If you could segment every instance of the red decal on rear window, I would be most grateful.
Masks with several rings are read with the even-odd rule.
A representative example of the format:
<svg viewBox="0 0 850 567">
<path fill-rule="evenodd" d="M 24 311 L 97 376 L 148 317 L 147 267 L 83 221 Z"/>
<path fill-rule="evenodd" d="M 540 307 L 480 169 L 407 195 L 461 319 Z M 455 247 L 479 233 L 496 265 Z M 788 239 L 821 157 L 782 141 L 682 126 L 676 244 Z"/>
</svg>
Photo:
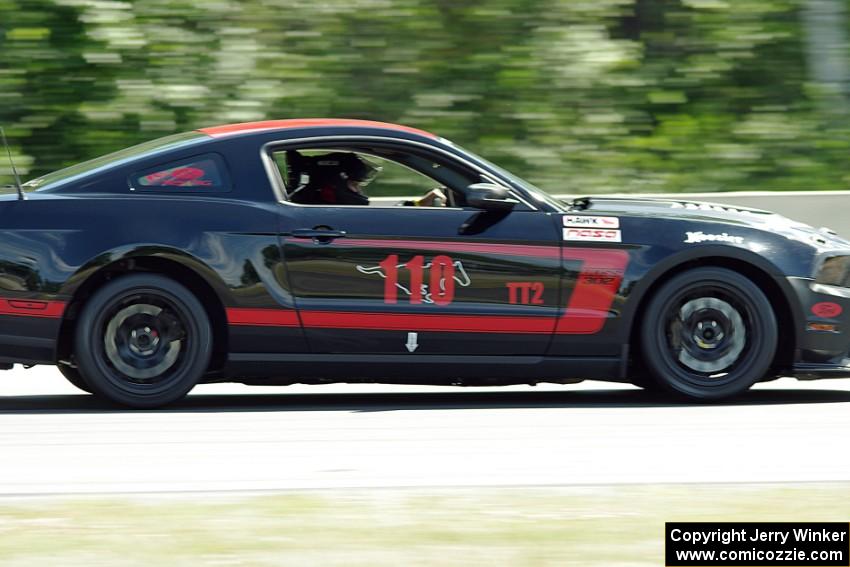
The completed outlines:
<svg viewBox="0 0 850 567">
<path fill-rule="evenodd" d="M 171 171 L 169 176 L 161 182 L 161 185 L 178 186 L 207 186 L 211 185 L 211 181 L 202 178 L 207 174 L 204 170 L 192 167 L 181 167 Z"/>
<path fill-rule="evenodd" d="M 141 175 L 137 181 L 137 185 L 145 187 L 212 187 L 221 185 L 221 177 L 214 159 L 203 159 L 178 165 L 170 164 L 159 170 Z"/>
</svg>

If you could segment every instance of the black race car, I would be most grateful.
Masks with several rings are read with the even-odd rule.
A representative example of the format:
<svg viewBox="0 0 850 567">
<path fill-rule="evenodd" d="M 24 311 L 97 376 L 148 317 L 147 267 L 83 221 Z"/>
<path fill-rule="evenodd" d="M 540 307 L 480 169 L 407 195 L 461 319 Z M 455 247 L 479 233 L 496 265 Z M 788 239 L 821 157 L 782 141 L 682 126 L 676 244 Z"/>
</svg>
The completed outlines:
<svg viewBox="0 0 850 567">
<path fill-rule="evenodd" d="M 175 402 L 201 381 L 267 384 L 358 382 L 477 385 L 604 380 L 631 382 L 695 399 L 712 400 L 735 395 L 757 382 L 785 375 L 809 378 L 849 376 L 850 242 L 768 212 L 677 200 L 589 197 L 562 203 L 496 166 L 429 132 L 369 121 L 312 119 L 262 122 L 213 127 L 159 139 L 29 181 L 25 193 L 0 195 L 0 364 L 55 364 L 76 386 L 127 406 L 147 408 Z M 382 192 L 426 195 L 406 202 L 374 196 Z"/>
</svg>

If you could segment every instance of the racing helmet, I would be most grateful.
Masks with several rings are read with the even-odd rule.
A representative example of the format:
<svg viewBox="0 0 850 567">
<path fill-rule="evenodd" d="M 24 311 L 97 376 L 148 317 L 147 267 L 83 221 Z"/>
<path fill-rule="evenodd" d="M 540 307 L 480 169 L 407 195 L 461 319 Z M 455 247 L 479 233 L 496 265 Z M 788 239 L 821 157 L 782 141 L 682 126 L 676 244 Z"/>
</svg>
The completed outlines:
<svg viewBox="0 0 850 567">
<path fill-rule="evenodd" d="M 327 154 L 315 156 L 306 156 L 294 150 L 289 150 L 287 154 L 288 173 L 287 186 L 292 188 L 296 191 L 307 186 L 325 183 L 338 183 L 342 180 L 349 180 L 357 182 L 362 186 L 366 186 L 381 172 L 382 168 L 370 162 L 351 152 L 332 152 Z"/>
<path fill-rule="evenodd" d="M 356 154 L 347 152 L 335 152 L 315 157 L 315 164 L 320 178 L 334 179 L 336 177 L 356 182 L 363 186 L 368 185 L 380 173 L 381 168 L 367 161 Z"/>
</svg>

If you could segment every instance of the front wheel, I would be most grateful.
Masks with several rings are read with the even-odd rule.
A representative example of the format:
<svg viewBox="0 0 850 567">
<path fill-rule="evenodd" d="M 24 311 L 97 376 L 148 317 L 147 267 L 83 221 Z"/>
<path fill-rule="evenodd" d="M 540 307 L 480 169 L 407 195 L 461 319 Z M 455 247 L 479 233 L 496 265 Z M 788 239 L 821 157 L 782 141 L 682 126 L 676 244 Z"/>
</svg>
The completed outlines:
<svg viewBox="0 0 850 567">
<path fill-rule="evenodd" d="M 641 326 L 641 348 L 644 362 L 655 384 L 668 391 L 698 400 L 714 400 L 733 396 L 744 391 L 767 374 L 772 364 L 777 347 L 778 335 L 776 317 L 766 296 L 751 280 L 733 271 L 722 268 L 697 268 L 681 273 L 665 283 L 651 299 Z"/>
<path fill-rule="evenodd" d="M 93 392 L 114 402 L 136 408 L 154 408 L 174 402 L 184 397 L 194 386 L 207 369 L 211 355 L 212 332 L 206 312 L 195 296 L 183 286 L 163 276 L 151 274 L 140 274 L 121 277 L 111 282 L 94 294 L 84 307 L 76 327 L 75 354 L 78 367 Z"/>
</svg>

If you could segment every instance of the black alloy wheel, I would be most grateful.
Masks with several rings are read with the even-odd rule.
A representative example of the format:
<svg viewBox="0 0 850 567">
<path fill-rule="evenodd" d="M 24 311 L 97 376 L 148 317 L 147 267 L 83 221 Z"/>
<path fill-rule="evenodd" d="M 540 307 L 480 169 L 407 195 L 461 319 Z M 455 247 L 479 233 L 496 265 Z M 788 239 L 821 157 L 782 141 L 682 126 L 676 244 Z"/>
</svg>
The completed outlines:
<svg viewBox="0 0 850 567">
<path fill-rule="evenodd" d="M 778 337 L 776 317 L 769 301 L 760 288 L 747 278 L 731 270 L 723 268 L 697 268 L 678 274 L 663 285 L 651 299 L 641 325 L 641 350 L 644 362 L 654 383 L 667 391 L 700 400 L 715 400 L 737 395 L 766 376 L 770 369 L 776 352 Z"/>
<path fill-rule="evenodd" d="M 125 276 L 112 281 L 92 296 L 85 306 L 77 324 L 75 340 L 75 355 L 80 372 L 93 392 L 117 403 L 136 408 L 155 408 L 177 401 L 185 396 L 207 370 L 211 354 L 212 332 L 206 312 L 195 296 L 180 284 L 163 276 L 152 274 L 139 274 Z"/>
</svg>

